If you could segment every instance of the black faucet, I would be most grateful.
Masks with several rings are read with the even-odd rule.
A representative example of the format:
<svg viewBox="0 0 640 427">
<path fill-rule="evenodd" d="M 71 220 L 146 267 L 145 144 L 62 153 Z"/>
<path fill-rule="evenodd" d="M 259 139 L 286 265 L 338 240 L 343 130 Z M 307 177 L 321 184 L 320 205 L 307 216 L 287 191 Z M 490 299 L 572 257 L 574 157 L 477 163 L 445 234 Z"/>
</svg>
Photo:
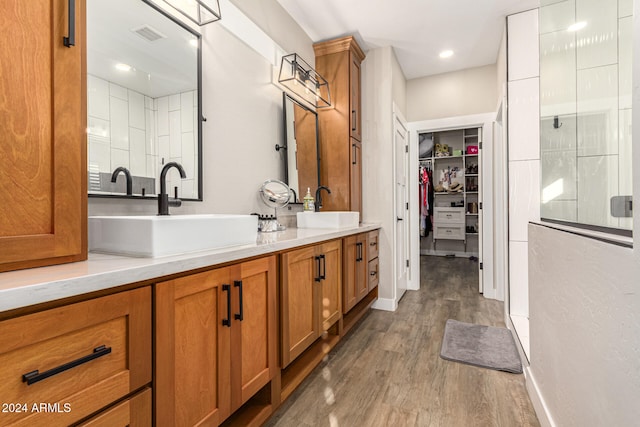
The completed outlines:
<svg viewBox="0 0 640 427">
<path fill-rule="evenodd" d="M 166 174 L 170 168 L 175 167 L 179 172 L 182 179 L 186 179 L 186 174 L 183 168 L 179 163 L 175 162 L 170 162 L 165 164 L 161 172 L 160 179 L 160 193 L 158 196 L 158 215 L 169 215 L 169 206 L 176 207 L 181 206 L 181 200 L 177 198 L 170 200 L 166 190 Z"/>
<path fill-rule="evenodd" d="M 331 191 L 328 187 L 324 186 L 319 186 L 316 191 L 315 194 L 315 212 L 319 212 L 322 205 L 321 190 L 326 190 L 328 194 L 331 194 Z"/>
<path fill-rule="evenodd" d="M 132 177 L 128 169 L 124 167 L 117 167 L 112 174 L 111 179 L 111 183 L 116 183 L 117 179 L 117 177 L 121 172 L 125 174 L 126 182 L 126 194 L 128 195 L 132 195 Z"/>
</svg>

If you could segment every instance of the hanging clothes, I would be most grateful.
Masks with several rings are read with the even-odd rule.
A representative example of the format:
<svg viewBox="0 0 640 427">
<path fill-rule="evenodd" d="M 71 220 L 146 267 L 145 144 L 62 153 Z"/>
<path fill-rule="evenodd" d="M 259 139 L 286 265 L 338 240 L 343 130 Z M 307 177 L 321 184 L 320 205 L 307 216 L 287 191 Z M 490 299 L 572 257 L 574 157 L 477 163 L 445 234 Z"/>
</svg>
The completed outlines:
<svg viewBox="0 0 640 427">
<path fill-rule="evenodd" d="M 420 235 L 424 237 L 429 235 L 429 233 L 432 229 L 432 222 L 431 213 L 433 209 L 433 180 L 430 166 L 421 165 L 419 169 L 419 195 L 420 217 Z"/>
</svg>

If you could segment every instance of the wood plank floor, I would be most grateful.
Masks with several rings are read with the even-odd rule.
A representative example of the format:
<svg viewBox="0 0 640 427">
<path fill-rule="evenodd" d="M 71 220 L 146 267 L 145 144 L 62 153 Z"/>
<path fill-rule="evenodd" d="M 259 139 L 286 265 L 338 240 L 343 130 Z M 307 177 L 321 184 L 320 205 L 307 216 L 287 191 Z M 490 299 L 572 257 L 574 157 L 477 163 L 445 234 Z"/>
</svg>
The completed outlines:
<svg viewBox="0 0 640 427">
<path fill-rule="evenodd" d="M 539 425 L 525 388 L 523 376 L 474 367 L 441 359 L 439 353 L 446 320 L 450 318 L 462 321 L 503 327 L 503 303 L 485 299 L 478 293 L 477 263 L 466 259 L 422 256 L 421 261 L 421 291 L 407 291 L 395 313 L 372 310 L 330 354 L 328 360 L 320 364 L 265 425 L 272 427 L 303 426 L 357 427 L 362 426 L 497 426 L 514 427 Z"/>
</svg>

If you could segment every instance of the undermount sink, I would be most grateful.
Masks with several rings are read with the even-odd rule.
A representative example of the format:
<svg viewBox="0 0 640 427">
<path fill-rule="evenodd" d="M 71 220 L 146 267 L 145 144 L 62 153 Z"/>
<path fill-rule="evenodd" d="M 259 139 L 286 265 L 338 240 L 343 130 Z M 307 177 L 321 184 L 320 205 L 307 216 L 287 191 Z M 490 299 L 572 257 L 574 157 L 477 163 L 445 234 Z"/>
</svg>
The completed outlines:
<svg viewBox="0 0 640 427">
<path fill-rule="evenodd" d="M 90 251 L 142 257 L 154 257 L 172 255 L 239 245 L 255 243 L 257 238 L 257 215 L 205 214 L 203 215 L 137 216 L 92 216 L 88 218 L 89 247 Z"/>
<path fill-rule="evenodd" d="M 359 212 L 345 211 L 334 211 L 330 212 L 297 212 L 297 228 L 320 228 L 324 229 L 329 228 L 346 228 L 357 227 L 359 224 Z"/>
</svg>

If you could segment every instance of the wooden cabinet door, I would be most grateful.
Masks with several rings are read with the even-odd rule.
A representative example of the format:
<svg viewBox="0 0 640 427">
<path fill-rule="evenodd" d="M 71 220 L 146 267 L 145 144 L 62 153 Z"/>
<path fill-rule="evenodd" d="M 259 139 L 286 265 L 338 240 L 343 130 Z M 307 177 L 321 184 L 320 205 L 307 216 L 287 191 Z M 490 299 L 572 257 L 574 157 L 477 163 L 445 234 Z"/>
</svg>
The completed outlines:
<svg viewBox="0 0 640 427">
<path fill-rule="evenodd" d="M 0 45 L 0 149 L 0 201 L 0 272 L 17 269 L 86 259 L 87 250 L 86 123 L 85 9 L 85 0 L 77 0 L 75 12 L 75 46 L 65 47 L 62 38 L 68 36 L 68 0 L 2 0 L 0 4 L 0 28 L 10 38 Z"/>
<path fill-rule="evenodd" d="M 368 266 L 366 260 L 366 234 L 361 234 L 350 236 L 343 239 L 344 245 L 344 252 L 343 261 L 344 265 L 343 286 L 343 313 L 350 311 L 368 292 L 368 286 L 366 274 Z"/>
<path fill-rule="evenodd" d="M 232 391 L 232 411 L 239 407 L 270 381 L 277 374 L 277 343 L 276 266 L 275 255 L 242 263 L 239 267 L 240 271 L 239 275 L 240 281 L 234 280 L 233 289 L 232 341 L 231 346 Z"/>
<path fill-rule="evenodd" d="M 152 393 L 150 388 L 146 388 L 132 397 L 104 411 L 85 422 L 80 424 L 79 427 L 152 427 Z"/>
<path fill-rule="evenodd" d="M 353 54 L 351 52 L 349 56 L 350 62 L 350 136 L 358 141 L 362 141 L 361 122 L 362 124 L 361 113 L 361 67 L 360 60 Z"/>
<path fill-rule="evenodd" d="M 281 323 L 282 333 L 281 337 L 282 345 L 281 353 L 282 361 L 282 368 L 284 368 L 320 336 L 320 327 L 317 302 L 319 297 L 318 293 L 319 289 L 316 285 L 320 280 L 320 261 L 317 256 L 315 247 L 309 247 L 285 253 L 281 255 L 281 273 L 282 277 L 281 298 Z"/>
<path fill-rule="evenodd" d="M 362 152 L 361 148 L 362 146 L 361 142 L 351 138 L 350 165 L 350 211 L 358 211 L 360 214 L 360 221 L 362 221 Z"/>
<path fill-rule="evenodd" d="M 231 413 L 230 372 L 230 354 L 231 310 L 228 304 L 232 290 L 232 268 L 222 268 L 156 284 L 155 300 L 156 304 L 155 353 L 155 397 L 156 425 L 161 426 L 216 426 Z"/>
<path fill-rule="evenodd" d="M 341 318 L 342 302 L 342 242 L 338 240 L 326 243 L 319 247 L 321 259 L 321 280 L 320 284 L 321 288 L 320 313 L 322 325 L 322 331 L 326 331 Z"/>
</svg>

